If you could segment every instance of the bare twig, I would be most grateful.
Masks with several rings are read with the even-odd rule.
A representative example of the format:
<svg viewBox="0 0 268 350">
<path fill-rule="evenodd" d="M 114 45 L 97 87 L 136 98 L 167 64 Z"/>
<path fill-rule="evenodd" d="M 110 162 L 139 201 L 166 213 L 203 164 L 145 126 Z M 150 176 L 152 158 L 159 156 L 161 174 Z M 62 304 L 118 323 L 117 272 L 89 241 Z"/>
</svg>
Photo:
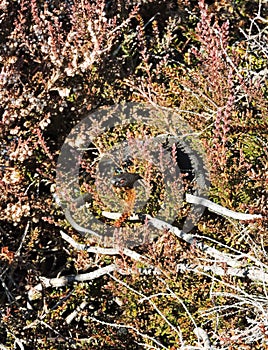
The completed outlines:
<svg viewBox="0 0 268 350">
<path fill-rule="evenodd" d="M 42 288 L 55 287 L 62 287 L 74 282 L 83 282 L 95 279 L 104 275 L 113 272 L 116 268 L 116 264 L 112 264 L 105 267 L 99 269 L 95 271 L 89 273 L 74 275 L 64 276 L 56 278 L 51 278 L 51 279 L 44 277 L 39 277 L 42 282 L 38 284 L 34 287 L 28 292 L 28 297 L 30 301 L 34 299 L 34 297 L 38 291 L 42 291 L 44 289 Z"/>
<path fill-rule="evenodd" d="M 207 199 L 186 193 L 186 200 L 188 203 L 202 205 L 206 207 L 212 212 L 214 212 L 222 216 L 230 217 L 231 218 L 242 221 L 251 220 L 262 218 L 262 215 L 258 214 L 249 214 L 237 212 L 233 211 L 213 202 Z"/>
<path fill-rule="evenodd" d="M 260 281 L 264 283 L 268 283 L 268 273 L 264 271 L 261 269 L 245 267 L 235 268 L 226 266 L 222 267 L 215 265 L 193 265 L 189 265 L 186 263 L 184 264 L 182 263 L 177 265 L 177 270 L 180 271 L 192 271 L 196 273 L 205 272 L 210 272 L 214 275 L 223 276 L 234 276 L 243 278 L 247 277 L 253 281 Z"/>
<path fill-rule="evenodd" d="M 105 248 L 93 246 L 93 247 L 83 244 L 78 243 L 74 240 L 68 235 L 64 232 L 60 230 L 63 239 L 67 241 L 70 244 L 76 249 L 82 251 L 87 251 L 88 253 L 92 253 L 106 255 L 114 255 L 123 254 L 130 257 L 131 258 L 136 261 L 145 262 L 148 260 L 146 257 L 131 250 L 132 249 L 125 248 L 119 249 L 121 248 Z"/>
<path fill-rule="evenodd" d="M 79 306 L 77 306 L 75 310 L 70 314 L 66 317 L 66 320 L 65 318 L 67 324 L 70 324 L 73 320 L 73 319 L 77 317 L 78 313 L 82 311 L 88 304 L 88 302 L 87 301 L 83 301 Z"/>
<path fill-rule="evenodd" d="M 202 340 L 203 344 L 203 348 L 204 350 L 208 350 L 211 349 L 210 344 L 210 342 L 207 332 L 205 332 L 202 328 L 198 327 L 194 329 L 194 332 L 195 334 L 198 338 L 201 343 Z"/>
</svg>

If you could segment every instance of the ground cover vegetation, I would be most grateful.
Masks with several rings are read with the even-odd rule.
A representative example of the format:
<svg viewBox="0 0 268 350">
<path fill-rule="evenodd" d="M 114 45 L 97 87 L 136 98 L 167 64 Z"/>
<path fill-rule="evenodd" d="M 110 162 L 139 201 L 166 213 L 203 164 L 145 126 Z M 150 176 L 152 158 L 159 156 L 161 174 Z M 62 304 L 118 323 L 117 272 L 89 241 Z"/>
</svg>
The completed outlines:
<svg viewBox="0 0 268 350">
<path fill-rule="evenodd" d="M 267 117 L 268 113 L 267 96 L 267 1 L 161 1 L 17 0 L 2 0 L 0 6 L 0 191 L 0 347 L 4 349 L 234 349 L 268 349 L 268 300 L 267 295 L 268 271 L 267 198 L 268 180 Z M 132 249 L 145 258 L 137 261 L 119 251 L 116 255 L 94 252 L 94 238 L 81 237 L 66 220 L 61 208 L 56 204 L 52 194 L 55 189 L 55 171 L 60 148 L 71 129 L 88 113 L 121 102 L 143 102 L 176 111 L 195 131 L 205 148 L 210 172 L 210 200 L 234 211 L 262 215 L 260 219 L 240 222 L 206 211 L 191 233 L 196 240 L 222 253 L 224 258 L 216 259 L 194 242 L 190 244 L 175 236 L 171 230 L 165 230 L 152 242 Z M 77 242 L 93 247 L 91 251 L 80 250 L 62 237 L 61 230 Z M 70 276 L 81 276 L 95 271 L 102 271 L 99 276 L 79 281 Z M 157 169 L 152 169 L 152 181 L 159 182 Z M 122 270 L 101 270 L 116 265 Z M 161 273 L 157 274 L 147 266 L 154 265 Z M 135 169 L 144 169 L 140 163 Z"/>
</svg>

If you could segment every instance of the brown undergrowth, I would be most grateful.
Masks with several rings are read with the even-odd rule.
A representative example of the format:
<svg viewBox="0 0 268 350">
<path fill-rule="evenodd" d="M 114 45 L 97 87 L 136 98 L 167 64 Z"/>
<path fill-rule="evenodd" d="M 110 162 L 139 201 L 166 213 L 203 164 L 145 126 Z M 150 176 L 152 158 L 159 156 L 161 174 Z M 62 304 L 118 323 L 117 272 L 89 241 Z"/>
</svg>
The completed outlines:
<svg viewBox="0 0 268 350">
<path fill-rule="evenodd" d="M 238 265 L 247 268 L 257 266 L 267 273 L 267 190 L 268 160 L 267 137 L 267 5 L 255 2 L 248 3 L 219 1 L 206 5 L 204 1 L 126 1 L 103 1 L 5 0 L 1 2 L 0 57 L 0 191 L 0 347 L 7 349 L 140 349 L 151 347 L 158 349 L 205 349 L 204 341 L 193 332 L 199 326 L 208 335 L 213 349 L 264 349 L 267 345 L 267 280 L 252 281 L 245 272 L 244 276 L 230 275 L 224 262 L 217 262 L 196 246 L 199 240 L 227 254 L 244 254 Z M 192 128 L 204 145 L 210 170 L 210 199 L 232 210 L 263 215 L 261 220 L 241 223 L 206 212 L 193 230 L 195 241 L 190 245 L 166 230 L 151 243 L 135 248 L 137 252 L 147 257 L 147 262 L 136 262 L 123 254 L 113 256 L 80 252 L 62 240 L 60 233 L 62 229 L 78 241 L 94 246 L 94 239 L 85 239 L 72 229 L 53 199 L 56 163 L 60 148 L 69 132 L 88 112 L 123 101 L 155 104 L 176 111 Z M 41 277 L 52 278 L 89 272 L 115 262 L 125 274 L 117 272 L 87 282 L 73 283 L 60 288 L 53 287 L 36 290 L 33 298 L 29 299 L 29 291 L 43 281 Z M 162 274 L 158 274 L 149 265 L 154 265 Z"/>
</svg>

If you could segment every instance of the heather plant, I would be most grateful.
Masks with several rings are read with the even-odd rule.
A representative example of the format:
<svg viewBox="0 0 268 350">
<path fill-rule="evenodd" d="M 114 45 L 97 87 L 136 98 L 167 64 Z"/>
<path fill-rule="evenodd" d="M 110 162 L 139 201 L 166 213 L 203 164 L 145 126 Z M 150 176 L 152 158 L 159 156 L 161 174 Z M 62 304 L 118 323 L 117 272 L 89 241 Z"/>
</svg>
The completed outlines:
<svg viewBox="0 0 268 350">
<path fill-rule="evenodd" d="M 0 57 L 0 175 L 0 277 L 1 281 L 0 308 L 0 347 L 7 349 L 52 349 L 86 348 L 95 349 L 262 349 L 267 347 L 267 82 L 267 40 L 266 3 L 216 2 L 209 6 L 203 1 L 177 1 L 109 2 L 34 0 L 13 1 L 5 0 L 1 2 Z M 154 241 L 129 250 L 98 247 L 94 238 L 83 238 L 68 222 L 53 198 L 56 163 L 61 145 L 70 131 L 89 111 L 122 101 L 143 102 L 175 111 L 190 125 L 205 147 L 210 171 L 211 187 L 209 197 L 215 202 L 236 211 L 262 215 L 262 219 L 241 222 L 206 211 L 189 236 L 179 235 L 180 219 L 172 225 L 163 225 L 159 236 Z M 145 164 L 132 164 L 131 171 L 141 171 L 149 179 L 159 182 L 157 170 Z M 109 148 L 120 134 L 126 136 L 126 130 L 119 127 L 117 136 L 109 132 L 99 143 Z M 87 175 L 94 176 L 94 158 L 90 152 L 81 167 Z M 189 203 L 180 209 L 180 216 L 187 215 Z M 135 136 L 144 132 L 132 126 Z M 82 180 L 83 191 L 92 188 Z M 99 196 L 95 195 L 96 206 L 99 211 Z M 158 199 L 154 197 L 150 204 L 153 208 Z M 192 186 L 186 182 L 186 189 Z"/>
</svg>

